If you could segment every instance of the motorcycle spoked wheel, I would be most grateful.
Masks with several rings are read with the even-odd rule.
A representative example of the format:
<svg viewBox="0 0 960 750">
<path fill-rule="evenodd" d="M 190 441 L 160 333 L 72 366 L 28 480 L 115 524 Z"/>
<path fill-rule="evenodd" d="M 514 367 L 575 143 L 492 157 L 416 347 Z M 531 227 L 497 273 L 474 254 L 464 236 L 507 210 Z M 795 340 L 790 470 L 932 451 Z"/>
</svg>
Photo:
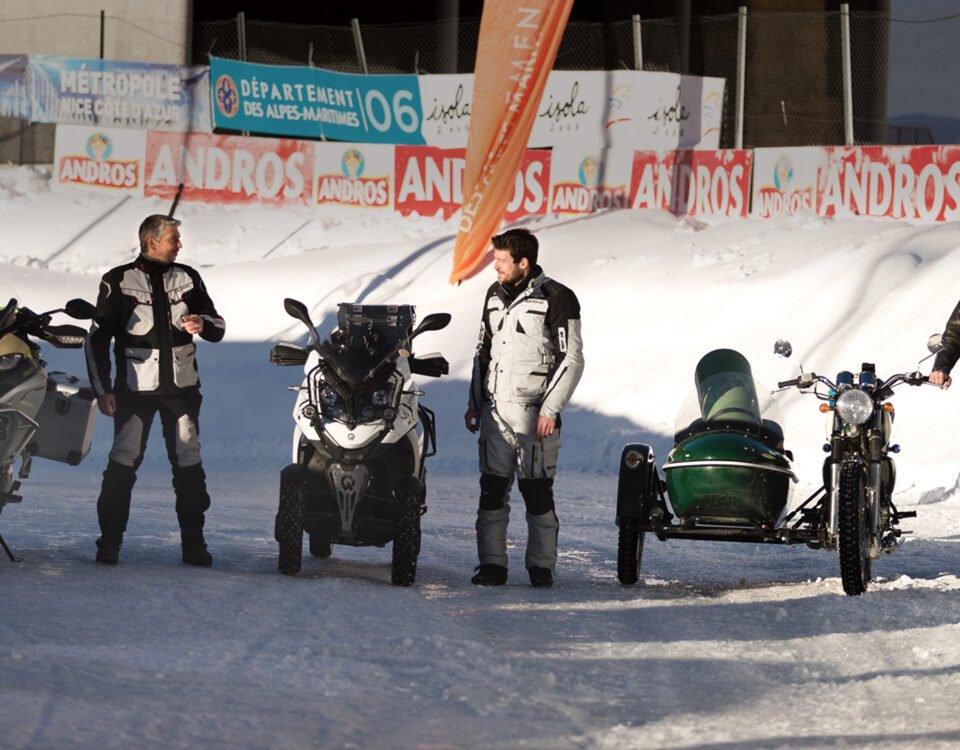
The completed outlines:
<svg viewBox="0 0 960 750">
<path fill-rule="evenodd" d="M 617 576 L 620 583 L 626 585 L 633 585 L 638 581 L 644 541 L 644 532 L 639 530 L 639 520 L 623 518 L 619 527 L 617 565 Z"/>
<path fill-rule="evenodd" d="M 415 582 L 417 561 L 421 545 L 421 508 L 424 491 L 416 493 L 398 493 L 397 499 L 399 504 L 396 532 L 392 546 L 391 582 L 396 586 L 410 586 Z"/>
<path fill-rule="evenodd" d="M 299 483 L 282 477 L 278 510 L 275 523 L 275 537 L 279 545 L 278 562 L 278 569 L 281 574 L 292 576 L 296 575 L 301 571 L 303 544 L 303 524 L 302 497 Z"/>
<path fill-rule="evenodd" d="M 843 590 L 847 595 L 856 596 L 865 592 L 871 576 L 870 537 L 870 515 L 866 503 L 863 474 L 859 466 L 852 464 L 844 464 L 840 471 L 839 516 L 839 553 Z"/>
</svg>

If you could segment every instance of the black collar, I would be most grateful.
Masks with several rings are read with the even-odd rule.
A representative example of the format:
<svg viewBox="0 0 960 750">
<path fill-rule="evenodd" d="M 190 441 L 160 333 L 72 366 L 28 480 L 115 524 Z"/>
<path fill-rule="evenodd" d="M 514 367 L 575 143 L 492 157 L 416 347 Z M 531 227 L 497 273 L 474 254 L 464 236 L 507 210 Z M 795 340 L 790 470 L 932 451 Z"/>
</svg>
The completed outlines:
<svg viewBox="0 0 960 750">
<path fill-rule="evenodd" d="M 170 268 L 171 263 L 160 261 L 149 257 L 141 253 L 135 263 L 137 267 L 147 273 L 163 273 Z"/>
<path fill-rule="evenodd" d="M 505 284 L 501 283 L 500 286 L 507 298 L 511 302 L 530 286 L 534 279 L 542 275 L 542 268 L 535 264 L 527 275 L 516 284 L 507 283 Z"/>
</svg>

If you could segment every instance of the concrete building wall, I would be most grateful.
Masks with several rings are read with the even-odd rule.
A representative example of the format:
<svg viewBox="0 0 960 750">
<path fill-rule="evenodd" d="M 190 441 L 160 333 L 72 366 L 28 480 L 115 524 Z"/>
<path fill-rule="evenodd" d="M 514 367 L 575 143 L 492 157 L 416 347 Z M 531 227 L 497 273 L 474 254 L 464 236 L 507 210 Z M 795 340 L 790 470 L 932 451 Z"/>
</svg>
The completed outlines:
<svg viewBox="0 0 960 750">
<path fill-rule="evenodd" d="M 192 0 L 3 0 L 0 4 L 0 53 L 17 54 L 46 54 L 80 57 L 100 57 L 101 11 L 104 11 L 104 58 L 111 59 L 172 64 L 188 64 L 190 59 Z"/>
</svg>

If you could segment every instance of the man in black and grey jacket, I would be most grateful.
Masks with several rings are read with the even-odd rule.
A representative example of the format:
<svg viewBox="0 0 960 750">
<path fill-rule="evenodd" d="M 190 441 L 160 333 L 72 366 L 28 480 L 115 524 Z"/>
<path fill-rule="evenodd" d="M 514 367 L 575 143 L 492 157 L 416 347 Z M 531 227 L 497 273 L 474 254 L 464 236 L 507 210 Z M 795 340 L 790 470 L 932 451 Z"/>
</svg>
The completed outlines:
<svg viewBox="0 0 960 750">
<path fill-rule="evenodd" d="M 111 269 L 102 277 L 93 326 L 85 344 L 88 372 L 102 413 L 114 419 L 114 439 L 97 504 L 101 535 L 97 542 L 97 562 L 117 563 L 129 513 L 132 490 L 153 419 L 158 412 L 172 470 L 184 563 L 208 567 L 213 563 L 203 537 L 204 515 L 210 504 L 201 461 L 199 437 L 200 383 L 195 357 L 194 334 L 212 343 L 222 340 L 226 328 L 195 269 L 174 262 L 181 247 L 179 221 L 162 215 L 153 215 L 144 220 L 139 229 L 141 255 L 132 262 Z M 111 385 L 110 340 L 116 362 L 116 375 Z"/>
<path fill-rule="evenodd" d="M 538 240 L 526 229 L 513 229 L 492 238 L 497 281 L 487 290 L 465 421 L 468 431 L 480 431 L 480 500 L 476 524 L 479 564 L 471 582 L 480 585 L 501 585 L 506 582 L 508 567 L 506 537 L 509 514 L 509 492 L 515 473 L 526 508 L 528 535 L 525 562 L 532 586 L 551 586 L 557 554 L 558 521 L 554 506 L 553 485 L 560 445 L 560 414 L 574 392 L 583 370 L 579 301 L 571 290 L 546 276 L 537 264 Z"/>
</svg>

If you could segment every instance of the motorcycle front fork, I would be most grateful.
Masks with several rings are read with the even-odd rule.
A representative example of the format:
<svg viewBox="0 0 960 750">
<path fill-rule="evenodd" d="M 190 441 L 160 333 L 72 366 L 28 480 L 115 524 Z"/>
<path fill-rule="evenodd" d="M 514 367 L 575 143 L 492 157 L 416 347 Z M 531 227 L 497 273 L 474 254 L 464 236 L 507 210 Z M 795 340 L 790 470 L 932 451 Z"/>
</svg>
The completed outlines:
<svg viewBox="0 0 960 750">
<path fill-rule="evenodd" d="M 881 466 L 879 461 L 872 461 L 870 467 L 870 486 L 867 491 L 869 504 L 871 533 L 870 538 L 870 557 L 875 560 L 879 557 L 881 550 L 881 502 L 882 498 L 881 475 Z"/>
<path fill-rule="evenodd" d="M 870 542 L 870 558 L 875 559 L 879 556 L 881 549 L 881 501 L 882 496 L 881 477 L 881 466 L 880 462 L 875 461 L 870 463 L 869 480 L 869 485 L 865 487 L 865 500 L 869 514 Z M 833 548 L 838 546 L 838 525 L 841 461 L 835 461 L 830 466 L 830 491 L 828 495 L 828 534 Z"/>
</svg>

